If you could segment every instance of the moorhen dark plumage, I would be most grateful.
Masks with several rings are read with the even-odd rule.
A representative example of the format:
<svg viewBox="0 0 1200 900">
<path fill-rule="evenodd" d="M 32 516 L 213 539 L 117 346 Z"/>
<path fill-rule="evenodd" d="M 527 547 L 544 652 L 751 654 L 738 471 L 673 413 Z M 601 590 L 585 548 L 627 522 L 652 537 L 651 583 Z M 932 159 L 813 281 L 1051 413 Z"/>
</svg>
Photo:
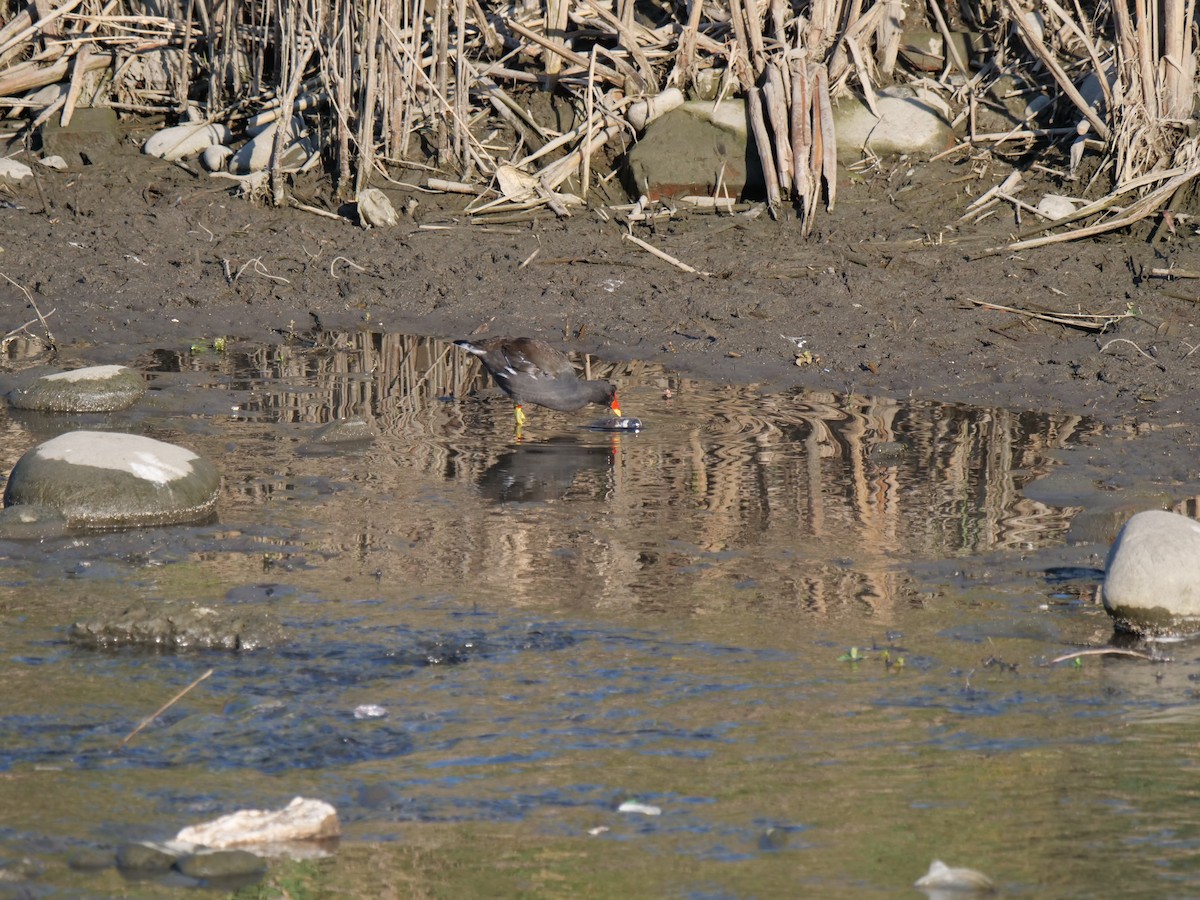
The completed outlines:
<svg viewBox="0 0 1200 900">
<path fill-rule="evenodd" d="M 580 379 L 566 355 L 543 341 L 525 337 L 497 337 L 479 341 L 459 340 L 453 343 L 477 356 L 499 386 L 514 400 L 517 425 L 525 422 L 523 404 L 529 403 L 564 412 L 576 411 L 589 403 L 606 404 L 616 416 L 621 416 L 615 388 L 609 381 Z"/>
</svg>

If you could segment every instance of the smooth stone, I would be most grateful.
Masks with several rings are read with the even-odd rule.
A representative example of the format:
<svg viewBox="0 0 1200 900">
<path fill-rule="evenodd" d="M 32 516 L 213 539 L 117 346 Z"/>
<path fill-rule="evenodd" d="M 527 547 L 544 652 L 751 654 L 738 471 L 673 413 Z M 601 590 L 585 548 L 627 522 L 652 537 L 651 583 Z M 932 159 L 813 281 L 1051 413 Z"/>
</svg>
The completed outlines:
<svg viewBox="0 0 1200 900">
<path fill-rule="evenodd" d="M 200 160 L 205 169 L 211 172 L 224 172 L 228 161 L 233 154 L 233 149 L 222 144 L 215 144 L 204 149 L 200 155 Z"/>
<path fill-rule="evenodd" d="M 399 217 L 389 197 L 382 191 L 376 188 L 366 188 L 357 196 L 357 207 L 360 223 L 367 227 L 390 227 L 399 224 Z"/>
<path fill-rule="evenodd" d="M 130 408 L 145 392 L 145 382 L 139 373 L 132 369 L 117 365 L 102 365 L 83 368 L 42 376 L 24 388 L 16 388 L 8 393 L 8 402 L 16 408 L 49 412 L 111 412 Z"/>
<path fill-rule="evenodd" d="M 8 507 L 0 510 L 0 539 L 13 539 L 38 540 L 63 534 L 67 529 L 67 519 L 55 508 L 34 504 Z"/>
<path fill-rule="evenodd" d="M 91 872 L 101 871 L 112 867 L 117 862 L 112 851 L 99 848 L 84 848 L 74 852 L 67 858 L 67 864 L 69 868 L 76 871 Z"/>
<path fill-rule="evenodd" d="M 905 86 L 880 90 L 875 97 L 876 116 L 864 102 L 855 97 L 841 98 L 833 103 L 838 159 L 843 163 L 856 161 L 866 152 L 881 157 L 909 154 L 936 154 L 952 146 L 954 141 L 953 130 L 943 111 L 936 106 L 932 95 L 925 97 Z"/>
<path fill-rule="evenodd" d="M 140 843 L 131 843 L 119 846 L 116 855 L 116 863 L 119 869 L 127 873 L 155 874 L 168 872 L 178 858 L 173 854 L 165 851 L 161 848 Z"/>
<path fill-rule="evenodd" d="M 199 825 L 186 827 L 179 832 L 175 840 L 219 849 L 252 844 L 257 845 L 282 842 L 329 839 L 340 835 L 340 825 L 336 809 L 324 801 L 296 797 L 283 810 L 242 810 Z"/>
<path fill-rule="evenodd" d="M 33 504 L 59 510 L 71 526 L 96 527 L 131 527 L 194 522 L 207 517 L 214 511 L 220 485 L 220 474 L 211 463 L 185 448 L 141 436 L 111 432 L 73 431 L 54 438 L 27 451 L 12 469 L 4 495 L 4 507 Z"/>
<path fill-rule="evenodd" d="M 956 892 L 963 896 L 992 893 L 995 889 L 994 883 L 988 876 L 974 869 L 948 866 L 939 860 L 934 860 L 926 874 L 914 882 L 914 887 L 929 892 Z"/>
<path fill-rule="evenodd" d="M 688 101 L 649 123 L 644 135 L 627 155 L 623 177 L 627 191 L 635 198 L 643 195 L 652 200 L 719 193 L 736 199 L 765 192 L 761 164 L 751 132 L 745 101 L 731 98 L 716 104 L 704 101 Z M 862 99 L 849 95 L 832 102 L 838 157 L 842 165 L 859 161 L 865 153 L 883 157 L 904 154 L 935 154 L 953 145 L 954 132 L 936 96 L 901 86 L 878 91 L 875 96 L 876 116 Z"/>
<path fill-rule="evenodd" d="M 635 198 L 644 195 L 652 201 L 694 195 L 711 196 L 720 188 L 721 195 L 735 198 L 763 192 L 764 181 L 758 155 L 750 137 L 745 102 L 731 98 L 716 105 L 703 101 L 689 101 L 653 120 L 627 156 L 623 176 L 628 193 Z"/>
<path fill-rule="evenodd" d="M 267 868 L 266 862 L 260 857 L 245 850 L 220 850 L 211 852 L 203 852 L 181 858 L 175 864 L 176 870 L 188 877 L 208 881 L 219 881 L 244 878 L 263 874 Z"/>
<path fill-rule="evenodd" d="M 231 137 L 230 128 L 218 123 L 190 123 L 162 129 L 149 137 L 143 145 L 143 153 L 170 161 L 176 161 L 202 152 L 211 146 L 227 143 Z"/>
<path fill-rule="evenodd" d="M 268 167 L 278 122 L 266 127 L 235 152 L 228 162 L 228 171 L 235 175 L 247 175 L 264 170 Z M 294 117 L 289 124 L 280 161 L 282 172 L 297 171 L 304 166 L 315 150 L 315 143 L 307 136 L 307 130 L 301 117 Z"/>
<path fill-rule="evenodd" d="M 1121 529 L 1108 554 L 1102 591 L 1103 603 L 1118 629 L 1144 635 L 1179 636 L 1200 632 L 1200 523 L 1188 517 L 1161 510 L 1150 510 L 1136 513 Z"/>
</svg>

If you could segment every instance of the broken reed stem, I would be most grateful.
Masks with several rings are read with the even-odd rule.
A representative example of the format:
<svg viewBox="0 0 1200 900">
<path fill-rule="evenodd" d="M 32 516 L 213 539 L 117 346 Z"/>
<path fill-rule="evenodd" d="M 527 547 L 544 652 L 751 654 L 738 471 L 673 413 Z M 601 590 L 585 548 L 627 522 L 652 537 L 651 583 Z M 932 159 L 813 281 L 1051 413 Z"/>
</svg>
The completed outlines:
<svg viewBox="0 0 1200 900">
<path fill-rule="evenodd" d="M 711 273 L 699 270 L 656 248 L 644 241 L 628 233 L 624 233 L 622 237 L 655 256 L 686 272 L 704 277 L 711 277 Z"/>
<path fill-rule="evenodd" d="M 28 289 L 5 274 L 0 272 L 0 277 L 21 291 L 32 308 L 44 332 L 47 345 L 52 349 L 56 347 L 56 341 L 46 321 L 46 317 L 41 312 Z M 22 330 L 32 323 L 27 323 L 16 331 Z M 18 332 L 10 332 L 10 336 Z M 52 315 L 53 311 L 46 315 Z"/>
<path fill-rule="evenodd" d="M 153 713 L 144 719 L 114 747 L 114 752 L 121 749 L 135 736 L 173 705 L 202 682 L 211 676 L 215 670 L 210 668 L 175 695 Z"/>
</svg>

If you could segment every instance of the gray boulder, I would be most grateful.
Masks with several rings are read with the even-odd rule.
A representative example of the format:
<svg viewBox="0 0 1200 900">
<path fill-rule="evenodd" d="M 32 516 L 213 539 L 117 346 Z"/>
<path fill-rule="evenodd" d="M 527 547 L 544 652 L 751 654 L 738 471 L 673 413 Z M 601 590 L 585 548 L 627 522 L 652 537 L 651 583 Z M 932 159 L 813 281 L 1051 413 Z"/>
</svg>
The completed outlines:
<svg viewBox="0 0 1200 900">
<path fill-rule="evenodd" d="M 214 511 L 221 478 L 213 465 L 190 450 L 142 436 L 109 432 L 75 431 L 58 436 L 31 449 L 22 456 L 10 474 L 4 497 L 4 507 L 33 504 L 58 510 L 72 527 L 131 527 L 193 522 L 207 517 Z"/>
<path fill-rule="evenodd" d="M 1137 512 L 1121 529 L 1108 554 L 1102 593 L 1104 605 L 1119 630 L 1154 636 L 1179 636 L 1200 632 L 1200 523 L 1188 517 L 1160 510 Z"/>
<path fill-rule="evenodd" d="M 9 404 L 17 408 L 49 412 L 107 412 L 123 410 L 133 405 L 145 393 L 145 384 L 139 373 L 126 367 L 114 365 L 102 365 L 55 373 L 38 378 L 27 387 L 14 389 L 8 395 Z"/>
</svg>

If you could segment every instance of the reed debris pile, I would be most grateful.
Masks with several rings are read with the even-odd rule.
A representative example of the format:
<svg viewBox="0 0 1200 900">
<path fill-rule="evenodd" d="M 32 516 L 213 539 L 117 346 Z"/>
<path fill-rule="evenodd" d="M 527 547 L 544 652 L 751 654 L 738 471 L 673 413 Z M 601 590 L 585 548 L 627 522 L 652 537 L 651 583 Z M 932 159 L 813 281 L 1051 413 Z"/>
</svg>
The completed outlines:
<svg viewBox="0 0 1200 900">
<path fill-rule="evenodd" d="M 404 172 L 425 168 L 430 187 L 475 194 L 474 210 L 547 206 L 563 215 L 613 178 L 612 164 L 655 116 L 692 96 L 714 103 L 742 101 L 763 174 L 761 192 L 773 214 L 791 203 L 808 226 L 820 205 L 834 203 L 838 156 L 833 114 L 840 97 L 854 93 L 873 109 L 880 88 L 902 83 L 939 96 L 962 141 L 950 150 L 1051 169 L 1074 187 L 1072 212 L 1035 225 L 1021 237 L 1022 245 L 1087 236 L 1180 208 L 1200 171 L 1196 121 L 1195 0 L 1135 0 L 1063 5 L 1057 0 L 926 0 L 575 0 L 288 0 L 5 0 L 0 7 L 0 108 L 32 134 L 52 119 L 67 124 L 81 106 L 109 106 L 126 113 L 207 124 L 219 144 L 261 133 L 259 163 L 226 162 L 231 153 L 215 154 L 213 163 L 241 175 L 261 168 L 277 203 L 286 202 L 288 170 L 321 166 L 333 177 L 334 199 L 349 199 Z M 552 127 L 541 112 L 548 96 L 570 113 Z"/>
</svg>

